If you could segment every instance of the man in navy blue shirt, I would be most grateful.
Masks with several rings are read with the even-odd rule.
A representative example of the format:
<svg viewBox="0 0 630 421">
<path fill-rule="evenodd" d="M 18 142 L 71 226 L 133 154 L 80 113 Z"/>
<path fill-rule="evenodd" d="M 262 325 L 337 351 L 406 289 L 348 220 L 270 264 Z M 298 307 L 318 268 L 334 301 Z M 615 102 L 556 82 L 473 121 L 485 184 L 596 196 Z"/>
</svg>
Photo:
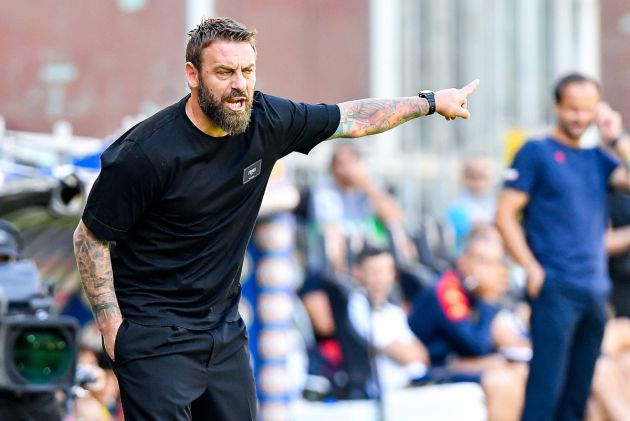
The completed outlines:
<svg viewBox="0 0 630 421">
<path fill-rule="evenodd" d="M 505 187 L 499 199 L 496 222 L 510 253 L 527 274 L 527 290 L 532 310 L 531 331 L 534 354 L 530 366 L 523 420 L 583 420 L 595 363 L 598 357 L 606 320 L 605 306 L 610 287 L 607 271 L 604 235 L 607 225 L 606 193 L 609 187 L 628 188 L 627 171 L 609 154 L 598 148 L 580 149 L 580 139 L 585 130 L 594 122 L 596 107 L 600 101 L 600 88 L 597 82 L 579 74 L 570 74 L 559 81 L 555 89 L 555 106 L 557 125 L 549 137 L 527 142 L 516 155 L 512 166 L 506 173 Z"/>
</svg>

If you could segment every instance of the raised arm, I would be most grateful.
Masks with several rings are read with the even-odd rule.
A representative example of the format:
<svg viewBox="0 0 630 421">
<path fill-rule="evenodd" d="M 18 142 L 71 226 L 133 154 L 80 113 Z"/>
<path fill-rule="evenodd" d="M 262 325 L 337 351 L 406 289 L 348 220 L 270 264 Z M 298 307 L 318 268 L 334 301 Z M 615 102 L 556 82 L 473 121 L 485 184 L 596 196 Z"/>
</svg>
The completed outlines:
<svg viewBox="0 0 630 421">
<path fill-rule="evenodd" d="M 111 358 L 115 360 L 114 345 L 116 334 L 123 320 L 115 293 L 113 281 L 113 275 L 108 242 L 97 239 L 81 221 L 74 233 L 73 240 L 75 255 L 83 286 L 99 329 L 104 338 L 105 350 Z"/>
<path fill-rule="evenodd" d="M 415 97 L 409 97 L 386 99 L 365 99 L 346 102 L 338 104 L 341 115 L 339 127 L 330 139 L 339 138 L 355 138 L 380 133 L 395 127 L 405 122 L 418 117 L 427 115 L 429 111 L 429 103 L 425 98 Z M 467 108 L 467 98 L 478 86 L 480 80 L 476 80 L 460 89 L 451 88 L 435 92 L 435 112 L 443 116 L 448 120 L 453 120 L 458 117 L 467 119 L 471 116 Z"/>
</svg>

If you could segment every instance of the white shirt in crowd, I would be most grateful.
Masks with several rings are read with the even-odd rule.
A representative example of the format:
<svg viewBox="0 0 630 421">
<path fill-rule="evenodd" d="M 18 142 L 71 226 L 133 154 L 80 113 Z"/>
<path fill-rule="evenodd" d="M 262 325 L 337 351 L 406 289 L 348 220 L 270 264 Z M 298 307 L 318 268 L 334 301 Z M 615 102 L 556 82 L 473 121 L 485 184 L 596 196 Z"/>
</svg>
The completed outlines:
<svg viewBox="0 0 630 421">
<path fill-rule="evenodd" d="M 409 328 L 406 315 L 401 308 L 391 303 L 387 303 L 378 309 L 371 310 L 367 297 L 363 293 L 353 292 L 350 297 L 348 305 L 349 317 L 351 322 L 358 334 L 367 340 L 372 342 L 373 346 L 380 350 L 396 341 L 408 343 L 414 340 L 414 334 Z M 426 372 L 426 366 L 420 362 L 403 365 L 381 352 L 374 358 L 378 377 L 383 392 L 404 388 L 412 380 L 422 377 Z"/>
</svg>

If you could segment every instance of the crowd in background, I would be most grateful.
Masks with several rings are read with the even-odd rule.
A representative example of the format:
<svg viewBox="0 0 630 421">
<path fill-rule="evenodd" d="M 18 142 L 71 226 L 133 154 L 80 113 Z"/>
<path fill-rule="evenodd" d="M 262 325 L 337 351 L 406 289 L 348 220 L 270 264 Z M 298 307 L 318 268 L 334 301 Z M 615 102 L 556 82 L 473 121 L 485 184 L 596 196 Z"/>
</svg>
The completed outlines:
<svg viewBox="0 0 630 421">
<path fill-rule="evenodd" d="M 461 167 L 461 189 L 441 215 L 430 216 L 414 231 L 406 226 L 404 213 L 391 192 L 370 178 L 357 148 L 351 143 L 338 143 L 330 160 L 330 182 L 301 188 L 300 203 L 294 211 L 298 224 L 298 252 L 296 257 L 304 271 L 296 291 L 296 300 L 308 316 L 309 341 L 305 339 L 308 362 L 302 396 L 310 400 L 373 399 L 400 388 L 457 382 L 476 382 L 484 389 L 489 420 L 518 420 L 523 403 L 531 347 L 528 331 L 529 308 L 524 289 L 524 272 L 508 258 L 501 238 L 494 226 L 496 199 L 500 183 L 499 170 L 488 156 L 470 156 Z M 595 373 L 588 415 L 590 420 L 624 420 L 630 413 L 630 283 L 630 194 L 609 192 L 610 228 L 605 241 L 610 255 L 610 272 L 614 288 L 611 298 L 610 317 Z M 100 335 L 91 323 L 82 329 L 78 371 L 86 379 L 75 392 L 74 408 L 76 419 L 107 420 L 123 419 L 116 379 L 103 354 Z M 622 117 L 604 104 L 598 109 L 598 126 L 604 147 L 616 146 L 618 157 L 624 163 L 630 149 L 630 139 L 611 135 L 620 132 Z"/>
<path fill-rule="evenodd" d="M 463 164 L 461 190 L 439 218 L 431 218 L 416 232 L 405 231 L 403 214 L 392 195 L 368 178 L 359 153 L 351 144 L 336 147 L 330 166 L 333 181 L 327 185 L 309 188 L 304 226 L 312 246 L 306 249 L 307 273 L 298 294 L 310 318 L 316 341 L 310 351 L 310 373 L 328 379 L 327 393 L 338 398 L 375 397 L 397 388 L 464 381 L 478 382 L 486 393 L 489 420 L 519 420 L 523 403 L 531 346 L 528 330 L 529 310 L 523 271 L 508 258 L 500 236 L 494 227 L 496 199 L 500 182 L 497 169 L 487 156 L 472 156 Z M 627 230 L 630 207 L 627 192 L 609 191 L 610 228 L 606 236 L 613 290 L 604 340 L 595 371 L 588 408 L 588 420 L 625 420 L 630 416 L 630 334 L 628 283 L 630 247 Z M 622 163 L 626 163 L 628 138 L 621 134 L 621 116 L 602 103 L 598 109 L 597 124 L 604 148 L 609 149 Z M 622 143 L 622 148 L 611 148 L 611 142 Z"/>
</svg>

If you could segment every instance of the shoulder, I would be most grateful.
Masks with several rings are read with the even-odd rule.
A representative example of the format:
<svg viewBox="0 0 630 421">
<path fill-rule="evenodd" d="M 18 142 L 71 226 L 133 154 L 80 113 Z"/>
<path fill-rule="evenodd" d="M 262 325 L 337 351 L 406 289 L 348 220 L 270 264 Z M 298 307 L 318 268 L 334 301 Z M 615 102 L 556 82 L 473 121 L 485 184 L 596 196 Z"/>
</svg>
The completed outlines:
<svg viewBox="0 0 630 421">
<path fill-rule="evenodd" d="M 386 318 L 396 323 L 404 322 L 404 324 L 407 324 L 407 317 L 403 309 L 399 306 L 395 304 L 389 302 L 383 305 L 382 311 Z"/>
<path fill-rule="evenodd" d="M 523 182 L 522 180 L 527 180 L 531 181 L 533 176 L 540 170 L 540 165 L 544 165 L 544 156 L 549 155 L 546 151 L 551 149 L 552 145 L 552 141 L 546 138 L 544 139 L 528 139 L 520 148 L 515 155 L 511 165 L 504 171 L 503 176 L 504 181 L 508 187 L 513 187 Z"/>
<path fill-rule="evenodd" d="M 184 106 L 188 96 L 179 101 L 161 110 L 138 124 L 123 136 L 133 141 L 142 146 L 149 142 L 162 139 L 167 142 L 169 137 L 164 134 L 170 134 L 170 129 L 177 129 L 177 124 L 182 123 L 177 121 L 182 112 L 181 107 Z"/>
<path fill-rule="evenodd" d="M 615 164 L 619 164 L 619 159 L 610 152 L 602 147 L 596 147 L 592 149 L 599 159 L 606 162 L 610 162 Z"/>
<path fill-rule="evenodd" d="M 442 311 L 449 321 L 460 321 L 466 319 L 470 316 L 471 305 L 461 282 L 455 272 L 449 272 L 440 278 L 435 288 L 436 297 Z"/>
<path fill-rule="evenodd" d="M 296 107 L 296 103 L 288 99 L 272 95 L 259 91 L 255 91 L 252 108 L 251 121 L 250 126 L 259 128 L 258 133 L 271 133 L 282 134 L 286 132 L 292 120 Z"/>
<path fill-rule="evenodd" d="M 253 107 L 252 111 L 253 117 L 265 116 L 269 118 L 280 118 L 296 106 L 295 102 L 289 99 L 267 94 L 261 91 L 255 91 L 254 94 Z"/>
<path fill-rule="evenodd" d="M 173 141 L 177 135 L 181 137 L 184 123 L 180 117 L 183 112 L 180 108 L 184 106 L 188 96 L 178 102 L 161 110 L 134 126 L 121 136 L 105 150 L 101 159 L 103 164 L 115 162 L 119 164 L 127 163 L 144 168 L 141 164 L 148 163 L 155 169 L 163 167 L 168 160 L 164 153 L 174 148 Z"/>
<path fill-rule="evenodd" d="M 313 104 L 295 101 L 287 98 L 276 96 L 259 91 L 255 91 L 252 112 L 252 118 L 267 117 L 272 123 L 279 122 L 292 121 L 293 118 L 309 116 L 312 112 L 323 111 L 334 109 L 338 111 L 338 106 L 335 104 Z"/>
<path fill-rule="evenodd" d="M 552 147 L 552 141 L 548 138 L 530 138 L 522 145 L 518 153 L 521 155 L 526 154 L 534 156 L 538 154 L 542 151 L 546 150 Z"/>
<path fill-rule="evenodd" d="M 350 320 L 355 327 L 363 324 L 369 318 L 370 310 L 370 306 L 366 296 L 364 294 L 354 291 L 356 292 L 351 293 L 349 297 L 347 306 L 348 314 Z"/>
<path fill-rule="evenodd" d="M 366 296 L 358 291 L 353 291 L 350 295 L 348 299 L 348 307 L 351 312 L 363 313 L 369 311 L 369 303 Z"/>
</svg>

